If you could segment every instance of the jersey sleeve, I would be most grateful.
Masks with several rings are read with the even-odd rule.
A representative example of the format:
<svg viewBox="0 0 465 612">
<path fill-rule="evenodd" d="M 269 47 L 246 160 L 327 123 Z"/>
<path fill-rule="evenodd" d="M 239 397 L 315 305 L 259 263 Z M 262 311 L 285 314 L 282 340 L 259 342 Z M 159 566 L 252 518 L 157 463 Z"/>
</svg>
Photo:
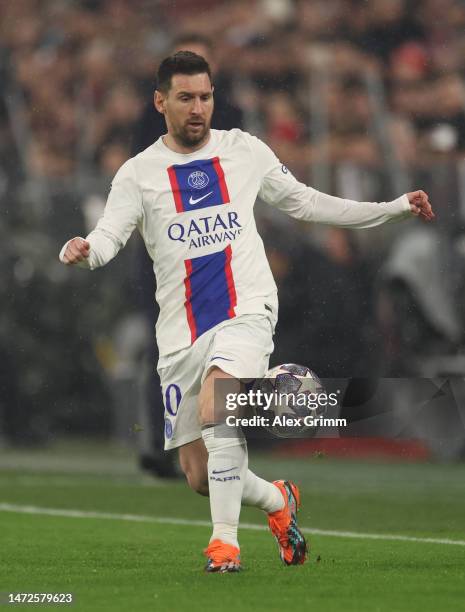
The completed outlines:
<svg viewBox="0 0 465 612">
<path fill-rule="evenodd" d="M 76 265 L 83 267 L 93 269 L 104 265 L 114 258 L 120 249 L 124 247 L 130 236 L 142 217 L 142 195 L 136 179 L 135 172 L 132 160 L 128 160 L 118 171 L 113 180 L 103 215 L 98 222 L 95 228 L 86 238 L 90 245 L 90 257 Z M 68 242 L 62 249 L 60 256 L 61 261 Z"/>
<path fill-rule="evenodd" d="M 410 206 L 406 194 L 390 202 L 361 202 L 340 198 L 322 193 L 296 180 L 289 170 L 279 160 L 273 152 L 265 143 L 254 137 L 249 135 L 251 148 L 260 173 L 261 181 L 259 196 L 263 201 L 281 210 L 296 219 L 342 227 L 362 228 L 370 228 L 385 223 L 401 220 L 411 216 Z"/>
</svg>

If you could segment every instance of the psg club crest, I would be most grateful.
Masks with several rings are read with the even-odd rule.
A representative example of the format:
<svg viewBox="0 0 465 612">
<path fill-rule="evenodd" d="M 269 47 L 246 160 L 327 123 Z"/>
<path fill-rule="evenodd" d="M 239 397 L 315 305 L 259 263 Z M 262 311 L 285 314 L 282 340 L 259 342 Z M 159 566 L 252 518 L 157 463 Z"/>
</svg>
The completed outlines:
<svg viewBox="0 0 465 612">
<path fill-rule="evenodd" d="M 171 420 L 167 418 L 165 418 L 165 435 L 167 439 L 171 439 L 173 434 L 173 428 Z"/>
<path fill-rule="evenodd" d="M 168 175 L 177 213 L 193 210 L 198 210 L 203 208 L 225 204 L 231 201 L 219 157 L 203 160 L 195 160 L 186 164 L 176 164 L 167 168 Z"/>
<path fill-rule="evenodd" d="M 206 187 L 209 183 L 209 178 L 207 174 L 202 171 L 198 170 L 191 173 L 188 177 L 188 184 L 191 188 L 198 189 L 202 189 Z"/>
</svg>

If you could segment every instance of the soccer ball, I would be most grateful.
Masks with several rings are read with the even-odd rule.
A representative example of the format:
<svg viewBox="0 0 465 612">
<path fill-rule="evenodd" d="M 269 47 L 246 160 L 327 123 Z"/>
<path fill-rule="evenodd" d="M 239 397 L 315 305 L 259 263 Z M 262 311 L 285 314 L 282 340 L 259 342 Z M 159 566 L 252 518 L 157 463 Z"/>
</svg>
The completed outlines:
<svg viewBox="0 0 465 612">
<path fill-rule="evenodd" d="M 257 379 L 253 387 L 255 394 L 260 391 L 263 395 L 262 401 L 256 400 L 253 408 L 257 417 L 262 417 L 261 424 L 266 430 L 275 436 L 283 438 L 310 437 L 316 433 L 318 425 L 313 422 L 326 413 L 326 402 L 318 399 L 326 397 L 324 388 L 317 375 L 306 366 L 294 364 L 283 364 L 270 369 L 263 378 Z"/>
</svg>

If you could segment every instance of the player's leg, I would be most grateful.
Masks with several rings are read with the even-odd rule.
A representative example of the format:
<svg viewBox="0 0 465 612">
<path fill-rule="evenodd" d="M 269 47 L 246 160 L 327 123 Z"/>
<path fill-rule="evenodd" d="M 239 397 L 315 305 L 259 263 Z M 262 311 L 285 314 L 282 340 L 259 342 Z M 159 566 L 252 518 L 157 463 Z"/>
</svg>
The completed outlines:
<svg viewBox="0 0 465 612">
<path fill-rule="evenodd" d="M 202 438 L 184 445 L 179 448 L 179 460 L 181 468 L 186 477 L 189 487 L 201 495 L 205 496 L 209 496 L 209 489 L 207 471 L 208 454 Z"/>
<path fill-rule="evenodd" d="M 240 567 L 237 533 L 241 506 L 242 493 L 247 471 L 247 453 L 245 440 L 240 428 L 228 427 L 225 422 L 224 408 L 226 401 L 221 395 L 222 387 L 214 384 L 219 378 L 228 379 L 228 391 L 240 392 L 240 382 L 216 366 L 208 371 L 201 388 L 199 396 L 199 420 L 202 430 L 202 436 L 208 455 L 207 469 L 211 512 L 213 531 L 206 553 L 208 559 L 206 571 L 237 571 Z"/>
<path fill-rule="evenodd" d="M 237 542 L 237 526 L 240 510 L 240 503 L 256 506 L 268 513 L 270 526 L 278 541 L 285 535 L 287 525 L 291 525 L 289 508 L 293 505 L 292 495 L 288 495 L 280 483 L 272 484 L 258 477 L 247 469 L 247 448 L 239 430 L 234 437 L 230 428 L 226 431 L 220 428 L 216 431 L 216 415 L 207 412 L 214 407 L 214 381 L 216 377 L 229 377 L 228 385 L 239 385 L 237 378 L 245 374 L 257 377 L 263 375 L 267 368 L 269 354 L 273 348 L 270 323 L 263 317 L 258 320 L 242 317 L 234 323 L 217 331 L 212 343 L 206 333 L 190 349 L 184 350 L 160 364 L 159 369 L 165 404 L 165 448 L 179 448 L 181 466 L 191 487 L 201 494 L 207 495 L 214 482 L 220 492 L 226 483 L 239 483 L 242 494 L 238 495 L 236 485 L 234 496 L 233 512 L 227 508 L 223 516 L 223 495 L 213 495 L 213 521 L 216 525 L 216 534 L 228 532 L 225 538 L 231 540 L 231 535 Z M 209 481 L 207 471 L 208 452 L 203 438 L 209 438 L 212 452 L 218 462 L 224 445 L 228 454 L 234 453 L 239 456 L 238 465 L 240 481 L 224 474 L 211 474 L 216 478 L 229 478 L 225 480 Z M 232 565 L 219 564 L 219 568 L 225 567 L 227 571 L 237 569 L 236 559 L 239 548 L 225 542 L 220 551 L 212 554 L 222 557 L 225 546 L 229 547 L 227 559 L 233 558 Z M 202 434 L 197 413 L 198 405 L 203 407 L 204 422 L 213 425 Z M 227 372 L 220 370 L 223 363 L 231 371 Z M 199 396 L 202 391 L 201 402 Z"/>
<path fill-rule="evenodd" d="M 289 527 L 296 522 L 296 513 L 300 500 L 298 489 L 293 483 L 279 481 L 272 483 L 260 478 L 248 468 L 245 478 L 242 497 L 242 505 L 256 506 L 268 514 L 269 525 L 279 544 L 280 555 L 284 563 L 289 564 L 302 563 L 305 559 L 305 542 L 293 528 L 290 532 L 296 541 L 289 546 Z M 179 454 L 180 464 L 190 487 L 198 493 L 205 496 L 209 496 L 209 488 L 207 467 L 208 455 L 203 439 L 199 439 L 179 447 Z"/>
<path fill-rule="evenodd" d="M 267 513 L 275 512 L 282 509 L 284 505 L 283 497 L 279 489 L 272 483 L 261 478 L 249 469 L 248 469 L 244 485 L 242 500 L 242 505 L 259 508 Z"/>
<path fill-rule="evenodd" d="M 269 357 L 273 349 L 272 334 L 273 329 L 269 320 L 265 317 L 251 315 L 241 317 L 229 325 L 219 330 L 210 349 L 210 357 L 207 370 L 210 386 L 202 386 L 201 393 L 205 401 L 200 403 L 202 424 L 207 424 L 210 420 L 215 423 L 214 428 L 204 428 L 202 434 L 208 450 L 208 440 L 220 439 L 214 444 L 218 448 L 228 439 L 236 438 L 235 452 L 238 459 L 236 463 L 229 463 L 229 466 L 239 464 L 241 471 L 240 477 L 243 482 L 241 504 L 258 507 L 267 512 L 270 529 L 277 540 L 282 561 L 288 565 L 303 563 L 306 557 L 306 542 L 297 525 L 296 515 L 300 504 L 300 493 L 294 482 L 278 481 L 271 483 L 257 476 L 248 469 L 247 447 L 240 430 L 224 425 L 225 414 L 221 412 L 226 404 L 226 393 L 240 392 L 239 378 L 257 378 L 264 375 L 268 367 Z M 226 389 L 224 384 L 214 385 L 216 378 L 229 376 Z M 238 501 L 235 496 L 233 507 L 238 519 L 239 515 Z M 208 478 L 211 491 L 213 481 L 209 470 Z M 212 516 L 217 502 L 211 499 Z M 236 495 L 237 489 L 231 488 L 231 494 Z M 218 516 L 221 512 L 221 503 Z"/>
<path fill-rule="evenodd" d="M 207 353 L 211 338 L 205 334 L 190 348 L 160 360 L 158 365 L 165 408 L 165 449 L 178 448 L 181 467 L 186 476 L 189 486 L 202 495 L 209 495 L 209 485 L 207 472 L 208 452 L 202 436 L 197 410 L 199 403 L 199 395 L 203 387 L 202 406 L 213 405 L 213 398 L 208 399 L 215 389 L 211 379 L 207 380 L 203 372 L 208 373 L 205 367 L 211 360 Z M 219 511 L 213 510 L 216 534 L 220 533 L 227 539 L 237 542 L 237 525 L 240 509 L 242 484 L 244 480 L 243 471 L 246 464 L 242 468 L 242 477 L 240 481 L 230 479 L 222 481 L 218 480 L 215 484 L 240 484 L 240 489 L 236 494 L 235 511 L 222 516 L 222 504 Z M 221 552 L 229 545 L 226 571 L 235 570 L 238 566 L 236 559 L 239 548 L 225 541 Z M 217 443 L 221 433 L 217 431 L 210 444 L 216 462 L 221 460 L 221 453 Z M 228 431 L 228 439 L 219 442 L 219 446 L 238 446 L 238 439 L 232 439 Z M 246 458 L 245 447 L 240 439 L 238 449 L 241 459 Z M 229 475 L 213 474 L 215 478 L 225 478 Z M 219 563 L 218 568 L 222 572 L 223 563 Z M 200 385 L 204 377 L 204 386 Z M 213 493 L 213 498 L 219 497 Z"/>
</svg>

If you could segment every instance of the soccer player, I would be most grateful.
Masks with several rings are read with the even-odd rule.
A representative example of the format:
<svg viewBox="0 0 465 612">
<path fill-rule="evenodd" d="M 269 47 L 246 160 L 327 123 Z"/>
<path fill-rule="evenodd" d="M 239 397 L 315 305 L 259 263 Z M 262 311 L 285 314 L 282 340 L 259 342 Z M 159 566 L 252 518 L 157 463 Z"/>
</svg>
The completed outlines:
<svg viewBox="0 0 465 612">
<path fill-rule="evenodd" d="M 159 377 L 155 374 L 148 382 L 146 389 L 148 395 L 146 403 L 148 412 L 145 418 L 150 425 L 150 444 L 144 449 L 140 459 L 140 465 L 160 477 L 173 478 L 179 476 L 175 463 L 175 450 L 168 452 L 164 451 L 164 416 L 162 411 L 158 409 L 161 404 L 160 383 Z M 157 313 L 153 303 L 153 263 L 146 251 L 142 241 L 138 241 L 136 279 L 141 304 L 149 325 L 152 325 Z M 133 156 L 144 150 L 166 132 L 166 124 L 163 115 L 155 111 L 153 101 L 147 100 L 147 105 L 135 131 L 133 146 Z M 206 58 L 213 72 L 213 80 L 221 79 L 221 74 L 215 71 L 213 58 L 215 50 L 210 39 L 198 33 L 186 32 L 178 37 L 173 43 L 172 53 L 188 50 Z M 211 126 L 218 129 L 242 128 L 242 111 L 231 103 L 223 93 L 216 91 L 214 111 Z M 154 345 L 150 358 L 153 362 L 158 359 L 157 347 Z"/>
<path fill-rule="evenodd" d="M 109 262 L 125 244 L 136 226 L 154 263 L 157 286 L 156 298 L 161 311 L 155 329 L 160 356 L 158 366 L 165 403 L 165 449 L 178 448 L 180 463 L 190 486 L 202 495 L 209 495 L 213 530 L 206 552 L 208 572 L 231 572 L 240 570 L 240 553 L 237 534 L 241 504 L 257 506 L 267 512 L 269 526 L 278 543 L 281 560 L 288 566 L 304 563 L 308 547 L 296 521 L 300 499 L 299 488 L 291 481 L 266 482 L 248 469 L 247 445 L 240 428 L 227 427 L 214 403 L 215 380 L 225 378 L 239 390 L 239 379 L 263 377 L 273 348 L 272 338 L 278 312 L 277 291 L 254 220 L 253 209 L 257 196 L 297 219 L 345 227 L 368 228 L 416 215 L 430 221 L 434 216 L 427 195 L 422 191 L 408 193 L 391 202 L 375 203 L 355 202 L 323 194 L 297 181 L 264 142 L 236 128 L 229 131 L 209 129 L 214 105 L 210 68 L 204 58 L 190 52 L 179 52 L 163 60 L 158 71 L 158 86 L 154 99 L 155 108 L 166 117 L 167 133 L 144 151 L 124 163 L 114 178 L 103 216 L 87 238 L 75 237 L 66 243 L 60 253 L 61 262 L 94 269 Z"/>
</svg>

